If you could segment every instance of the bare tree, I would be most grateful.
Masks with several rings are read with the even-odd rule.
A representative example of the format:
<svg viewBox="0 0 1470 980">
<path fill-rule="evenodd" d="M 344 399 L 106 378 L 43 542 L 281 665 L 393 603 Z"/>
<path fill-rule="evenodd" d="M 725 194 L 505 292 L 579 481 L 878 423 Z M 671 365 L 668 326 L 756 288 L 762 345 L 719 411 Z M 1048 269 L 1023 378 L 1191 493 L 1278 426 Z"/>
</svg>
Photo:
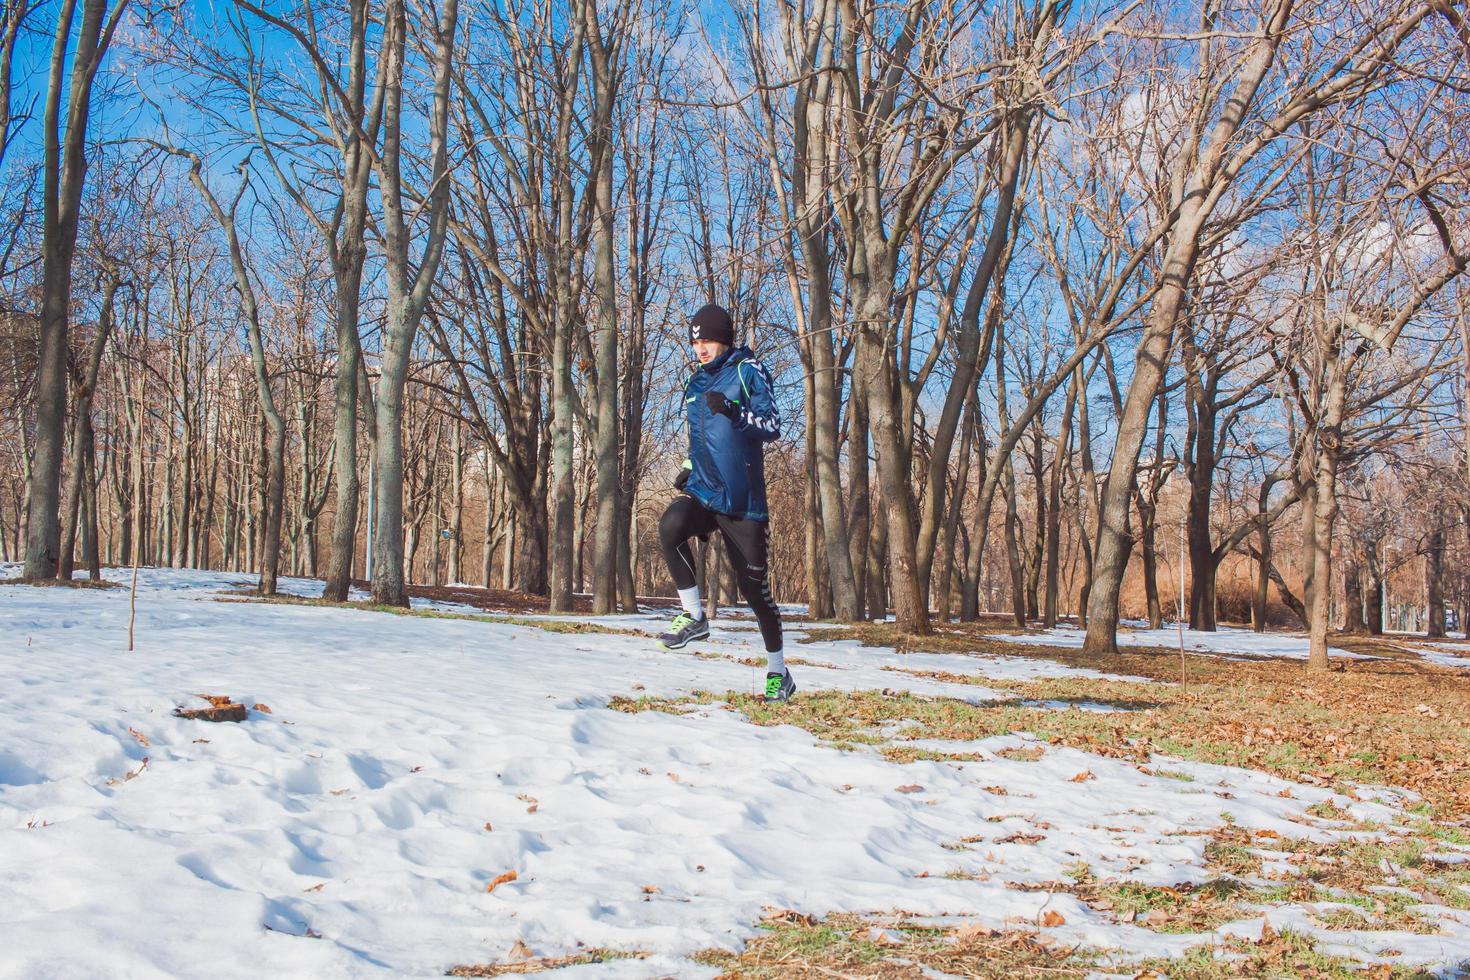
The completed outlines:
<svg viewBox="0 0 1470 980">
<path fill-rule="evenodd" d="M 1187 311 L 1195 267 L 1213 239 L 1208 225 L 1249 164 L 1264 161 L 1251 176 L 1259 193 L 1271 186 L 1272 178 L 1300 155 L 1282 147 L 1282 137 L 1315 112 L 1359 97 L 1378 83 L 1399 48 L 1434 11 L 1433 3 L 1404 3 L 1376 9 L 1372 20 L 1339 34 L 1340 42 L 1316 53 L 1315 62 L 1297 65 L 1279 55 L 1295 38 L 1305 45 L 1315 40 L 1311 13 L 1297 10 L 1297 0 L 1274 0 L 1239 32 L 1244 41 L 1232 45 L 1224 13 L 1212 5 L 1203 9 L 1195 56 L 1198 66 L 1189 101 L 1177 110 L 1186 123 L 1171 151 L 1166 227 L 1157 291 L 1145 319 L 1107 479 L 1103 488 L 1085 650 L 1091 653 L 1115 652 L 1119 594 L 1131 544 L 1128 514 L 1148 413 L 1164 377 L 1177 326 Z M 1296 80 L 1271 107 L 1273 73 L 1290 69 Z M 1263 157 L 1268 148 L 1279 151 Z"/>
<path fill-rule="evenodd" d="M 60 0 L 43 120 L 44 167 L 43 276 L 41 299 L 41 344 L 35 391 L 36 420 L 24 576 L 31 579 L 51 578 L 56 573 L 60 544 L 60 472 L 65 440 L 66 370 L 73 265 L 87 169 L 85 151 L 94 80 L 129 0 L 118 0 L 110 9 L 107 0 L 83 0 L 81 23 L 73 39 L 77 0 Z M 69 67 L 65 133 L 60 130 L 61 106 Z"/>
</svg>

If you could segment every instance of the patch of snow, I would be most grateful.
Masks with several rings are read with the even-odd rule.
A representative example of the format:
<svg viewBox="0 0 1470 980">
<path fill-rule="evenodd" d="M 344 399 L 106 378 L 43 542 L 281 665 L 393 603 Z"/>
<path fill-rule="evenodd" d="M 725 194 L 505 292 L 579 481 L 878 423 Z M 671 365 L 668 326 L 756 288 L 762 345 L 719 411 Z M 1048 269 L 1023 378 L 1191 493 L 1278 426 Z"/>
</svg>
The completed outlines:
<svg viewBox="0 0 1470 980">
<path fill-rule="evenodd" d="M 1420 648 L 1421 655 L 1425 662 L 1439 666 L 1464 669 L 1470 669 L 1470 649 L 1462 645 L 1458 647 L 1459 652 L 1452 652 L 1448 646 L 1435 645 L 1432 649 Z"/>
<path fill-rule="evenodd" d="M 1305 634 L 1273 632 L 1258 634 L 1248 629 L 1221 627 L 1216 632 L 1184 630 L 1184 644 L 1187 651 L 1245 657 L 1275 657 L 1306 660 L 1309 643 Z M 1035 644 L 1081 649 L 1086 632 L 1073 627 L 1058 627 L 1050 630 L 1021 634 L 994 633 L 994 639 L 1023 644 Z M 1143 646 L 1177 649 L 1181 640 L 1177 629 L 1152 630 L 1145 628 L 1119 629 L 1117 636 L 1118 646 Z M 1369 655 L 1329 647 L 1329 656 L 1344 659 L 1382 659 Z"/>
<path fill-rule="evenodd" d="M 453 964 L 503 961 L 517 942 L 546 957 L 576 952 L 579 943 L 653 954 L 572 971 L 601 977 L 712 976 L 686 957 L 708 947 L 739 949 L 768 905 L 817 914 L 890 910 L 966 918 L 992 928 L 1036 927 L 1054 910 L 1066 924 L 1042 928 L 1058 942 L 1115 949 L 1117 958 L 1176 955 L 1209 935 L 1161 935 L 1093 911 L 1070 895 L 1009 887 L 1052 883 L 1083 862 L 1099 876 L 1159 884 L 1204 881 L 1207 833 L 1225 822 L 1324 840 L 1341 833 L 1305 813 L 1321 799 L 1388 823 L 1403 813 L 1252 771 L 1159 758 L 1192 781 L 1145 773 L 1132 763 L 1010 735 L 988 740 L 981 761 L 892 764 L 875 751 L 839 752 L 795 726 L 758 727 L 714 704 L 675 714 L 607 711 L 611 697 L 753 689 L 761 672 L 727 658 L 761 655 L 758 637 L 717 628 L 710 658 L 663 650 L 645 636 L 557 634 L 505 622 L 402 617 L 342 608 L 217 601 L 219 591 L 251 584 L 253 576 L 152 569 L 141 572 L 136 651 L 125 651 L 128 592 L 0 586 L 0 932 L 7 975 L 199 976 L 239 963 L 249 974 L 327 977 L 439 977 Z M 980 699 L 1000 693 L 884 669 L 904 662 L 982 677 L 1070 668 L 1022 659 L 903 654 L 843 642 L 791 647 L 787 653 L 825 665 L 792 667 L 801 691 L 889 688 Z M 1445 920 L 1443 935 L 1401 940 L 1408 963 L 1459 961 L 1470 955 L 1470 926 Z M 256 709 L 241 725 L 184 721 L 171 712 L 200 693 L 227 694 Z M 1371 955 L 1385 934 L 1331 934 L 1331 940 Z M 1043 747 L 1034 762 L 995 755 L 1015 745 Z"/>
</svg>

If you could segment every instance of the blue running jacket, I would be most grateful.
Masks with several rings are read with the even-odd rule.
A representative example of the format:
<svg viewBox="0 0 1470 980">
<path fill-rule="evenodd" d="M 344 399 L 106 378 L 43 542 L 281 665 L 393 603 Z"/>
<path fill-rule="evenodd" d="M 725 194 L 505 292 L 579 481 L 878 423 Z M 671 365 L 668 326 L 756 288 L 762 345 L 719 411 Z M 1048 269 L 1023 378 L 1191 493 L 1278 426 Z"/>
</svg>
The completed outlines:
<svg viewBox="0 0 1470 980">
<path fill-rule="evenodd" d="M 747 347 L 741 346 L 698 368 L 686 384 L 684 393 L 690 443 L 689 457 L 684 466 L 692 470 L 683 490 L 709 510 L 747 520 L 768 520 L 762 444 L 780 437 L 780 418 L 769 373 Z M 736 419 L 712 412 L 706 402 L 705 393 L 719 390 L 739 410 Z"/>
</svg>

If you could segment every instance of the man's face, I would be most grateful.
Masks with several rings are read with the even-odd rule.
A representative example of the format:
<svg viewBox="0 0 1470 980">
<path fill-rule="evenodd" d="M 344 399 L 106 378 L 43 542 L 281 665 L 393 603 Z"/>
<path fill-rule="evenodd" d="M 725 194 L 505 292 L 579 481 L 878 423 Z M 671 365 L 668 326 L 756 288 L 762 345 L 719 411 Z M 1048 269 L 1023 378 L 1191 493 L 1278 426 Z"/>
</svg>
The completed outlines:
<svg viewBox="0 0 1470 980">
<path fill-rule="evenodd" d="M 692 342 L 695 354 L 700 364 L 708 364 L 717 358 L 728 349 L 727 345 L 716 341 L 706 340 L 696 340 Z"/>
</svg>

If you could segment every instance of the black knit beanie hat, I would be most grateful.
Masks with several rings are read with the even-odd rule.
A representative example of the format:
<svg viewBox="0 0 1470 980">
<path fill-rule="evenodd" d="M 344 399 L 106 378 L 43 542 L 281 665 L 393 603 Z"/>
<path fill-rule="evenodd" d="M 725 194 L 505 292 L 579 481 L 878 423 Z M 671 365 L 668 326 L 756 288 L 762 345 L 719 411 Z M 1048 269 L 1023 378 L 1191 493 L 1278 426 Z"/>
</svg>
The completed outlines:
<svg viewBox="0 0 1470 980">
<path fill-rule="evenodd" d="M 699 309 L 690 320 L 690 341 L 714 341 L 733 347 L 735 338 L 731 317 L 725 309 L 715 304 L 708 304 Z"/>
</svg>

